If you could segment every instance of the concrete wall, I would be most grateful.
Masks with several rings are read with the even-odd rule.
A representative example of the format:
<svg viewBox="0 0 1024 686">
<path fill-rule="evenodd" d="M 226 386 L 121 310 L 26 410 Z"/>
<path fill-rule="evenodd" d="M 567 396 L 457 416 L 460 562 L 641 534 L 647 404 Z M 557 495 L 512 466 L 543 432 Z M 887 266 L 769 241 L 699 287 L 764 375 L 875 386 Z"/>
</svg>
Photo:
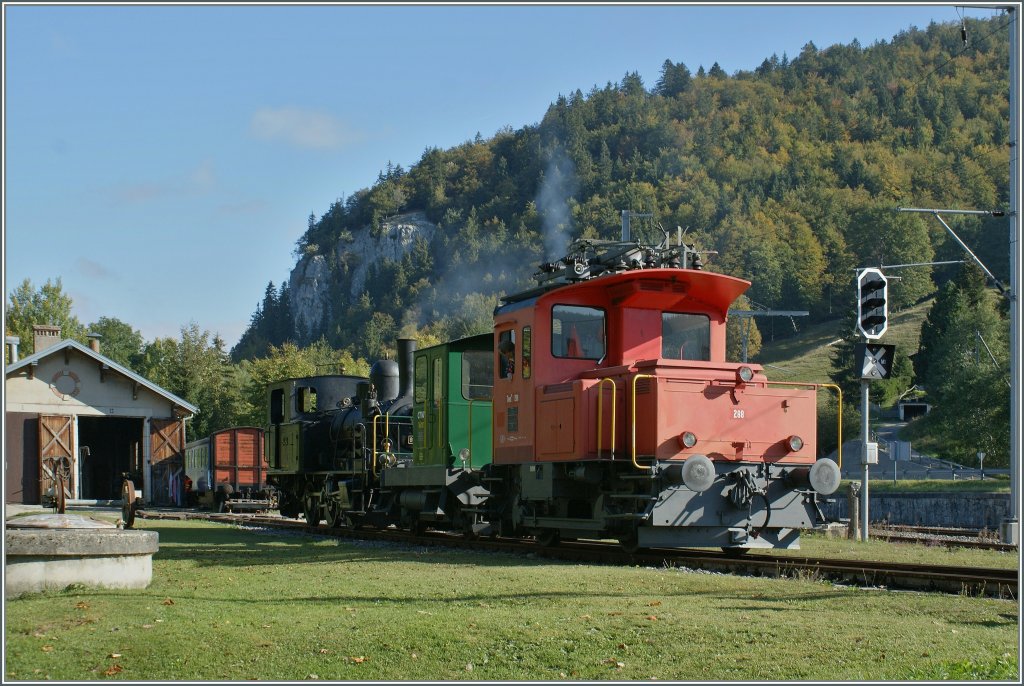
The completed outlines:
<svg viewBox="0 0 1024 686">
<path fill-rule="evenodd" d="M 997 530 L 1009 511 L 1009 494 L 965 493 L 869 493 L 869 517 L 872 522 L 925 526 L 956 527 Z M 830 496 L 836 502 L 821 507 L 830 521 L 848 518 L 848 491 L 843 489 Z"/>
</svg>

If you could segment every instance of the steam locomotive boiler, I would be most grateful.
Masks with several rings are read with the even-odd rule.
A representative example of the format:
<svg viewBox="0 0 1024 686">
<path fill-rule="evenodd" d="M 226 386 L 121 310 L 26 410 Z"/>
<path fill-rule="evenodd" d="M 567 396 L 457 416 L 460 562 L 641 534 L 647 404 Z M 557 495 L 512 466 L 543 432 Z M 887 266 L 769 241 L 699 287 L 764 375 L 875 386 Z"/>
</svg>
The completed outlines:
<svg viewBox="0 0 1024 686">
<path fill-rule="evenodd" d="M 361 523 L 375 504 L 381 470 L 396 462 L 400 450 L 412 451 L 412 423 L 411 356 L 416 342 L 402 339 L 399 343 L 399 361 L 381 360 L 372 365 L 369 378 L 344 375 L 329 375 L 284 380 L 268 385 L 269 427 L 266 434 L 267 481 L 278 489 L 281 515 L 295 517 L 301 513 L 311 526 L 325 519 L 330 526 Z"/>
</svg>

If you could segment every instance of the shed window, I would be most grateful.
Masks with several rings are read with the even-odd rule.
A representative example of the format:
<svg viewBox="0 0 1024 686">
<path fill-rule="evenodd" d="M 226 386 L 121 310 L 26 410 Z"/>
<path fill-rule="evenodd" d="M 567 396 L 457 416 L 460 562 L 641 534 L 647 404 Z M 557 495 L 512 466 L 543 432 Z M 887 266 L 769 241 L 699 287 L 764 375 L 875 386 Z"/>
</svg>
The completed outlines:
<svg viewBox="0 0 1024 686">
<path fill-rule="evenodd" d="M 552 311 L 552 354 L 559 358 L 589 359 L 600 360 L 605 356 L 605 313 L 601 309 L 583 306 L 555 305 Z"/>
</svg>

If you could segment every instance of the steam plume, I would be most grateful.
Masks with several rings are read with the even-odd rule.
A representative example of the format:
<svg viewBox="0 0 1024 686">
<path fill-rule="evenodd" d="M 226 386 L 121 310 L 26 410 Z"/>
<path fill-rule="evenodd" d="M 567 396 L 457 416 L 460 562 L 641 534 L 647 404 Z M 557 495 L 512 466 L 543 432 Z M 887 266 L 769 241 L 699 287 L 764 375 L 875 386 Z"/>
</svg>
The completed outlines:
<svg viewBox="0 0 1024 686">
<path fill-rule="evenodd" d="M 561 148 L 557 148 L 552 151 L 536 201 L 537 210 L 540 217 L 547 261 L 554 261 L 564 256 L 572 231 L 572 218 L 568 200 L 578 192 L 578 184 L 573 163 Z"/>
</svg>

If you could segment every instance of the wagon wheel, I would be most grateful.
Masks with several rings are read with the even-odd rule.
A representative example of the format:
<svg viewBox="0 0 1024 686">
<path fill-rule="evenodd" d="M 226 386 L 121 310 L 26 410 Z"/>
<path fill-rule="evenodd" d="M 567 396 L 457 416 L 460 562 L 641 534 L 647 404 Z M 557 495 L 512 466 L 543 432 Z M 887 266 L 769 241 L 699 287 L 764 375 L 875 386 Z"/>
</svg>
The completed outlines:
<svg viewBox="0 0 1024 686">
<path fill-rule="evenodd" d="M 303 511 L 307 526 L 314 527 L 318 526 L 322 517 L 318 494 L 308 489 L 303 499 Z"/>
<path fill-rule="evenodd" d="M 339 500 L 330 494 L 331 486 L 327 483 L 321 495 L 321 500 L 324 505 L 324 511 L 327 525 L 332 528 L 344 526 L 350 523 L 346 516 Z"/>
<path fill-rule="evenodd" d="M 129 479 L 125 479 L 122 485 L 121 493 L 122 497 L 122 518 L 125 529 L 131 529 L 134 523 L 136 511 L 136 492 L 133 482 Z"/>
</svg>

